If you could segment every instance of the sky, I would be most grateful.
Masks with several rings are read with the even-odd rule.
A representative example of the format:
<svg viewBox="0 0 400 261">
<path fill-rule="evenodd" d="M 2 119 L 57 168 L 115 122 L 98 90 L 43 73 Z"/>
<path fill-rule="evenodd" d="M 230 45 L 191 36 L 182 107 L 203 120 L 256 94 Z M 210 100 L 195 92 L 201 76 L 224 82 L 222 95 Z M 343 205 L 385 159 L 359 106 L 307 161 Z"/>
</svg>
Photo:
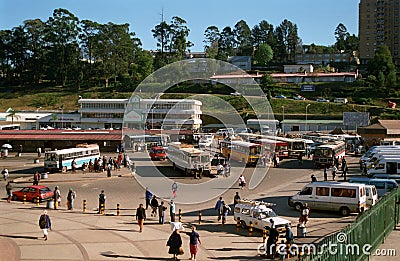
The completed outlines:
<svg viewBox="0 0 400 261">
<path fill-rule="evenodd" d="M 204 32 L 208 26 L 215 25 L 221 30 L 226 26 L 234 27 L 239 20 L 245 20 L 251 29 L 263 19 L 277 27 L 285 18 L 298 26 L 298 33 L 304 44 L 331 45 L 335 44 L 334 31 L 339 23 L 343 23 L 350 34 L 358 35 L 358 8 L 359 0 L 240 0 L 203 0 L 199 1 L 185 0 L 0 0 L 0 30 L 11 29 L 16 26 L 22 25 L 24 20 L 40 18 L 44 22 L 50 17 L 55 9 L 60 8 L 67 9 L 81 20 L 87 19 L 101 23 L 113 22 L 118 24 L 129 23 L 132 31 L 141 39 L 143 48 L 148 50 L 156 49 L 156 42 L 152 36 L 151 30 L 161 21 L 161 13 L 163 12 L 165 21 L 169 23 L 174 15 L 185 19 L 190 32 L 188 39 L 195 44 L 190 51 L 204 51 Z"/>
</svg>

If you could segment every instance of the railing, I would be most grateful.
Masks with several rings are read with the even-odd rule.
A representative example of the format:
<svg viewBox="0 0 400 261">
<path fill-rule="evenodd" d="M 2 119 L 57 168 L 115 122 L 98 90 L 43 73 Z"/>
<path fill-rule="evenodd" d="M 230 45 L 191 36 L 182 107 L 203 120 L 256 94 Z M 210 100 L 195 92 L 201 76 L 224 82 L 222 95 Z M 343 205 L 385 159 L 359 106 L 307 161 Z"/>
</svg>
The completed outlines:
<svg viewBox="0 0 400 261">
<path fill-rule="evenodd" d="M 342 230 L 328 236 L 314 247 L 306 246 L 302 256 L 298 259 L 306 261 L 312 260 L 325 261 L 340 261 L 345 260 L 356 261 L 369 260 L 369 256 L 376 250 L 396 226 L 400 221 L 400 187 L 380 199 L 377 204 L 367 211 L 359 215 L 355 221 Z"/>
</svg>

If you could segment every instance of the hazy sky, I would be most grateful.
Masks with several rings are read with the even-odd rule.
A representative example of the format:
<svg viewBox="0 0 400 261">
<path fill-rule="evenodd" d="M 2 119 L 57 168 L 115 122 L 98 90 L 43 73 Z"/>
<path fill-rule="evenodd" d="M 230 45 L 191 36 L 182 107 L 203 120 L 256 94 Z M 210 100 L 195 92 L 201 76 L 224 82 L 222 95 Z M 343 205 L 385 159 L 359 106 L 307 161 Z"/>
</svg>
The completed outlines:
<svg viewBox="0 0 400 261">
<path fill-rule="evenodd" d="M 191 51 L 203 51 L 204 30 L 211 25 L 215 25 L 221 30 L 226 26 L 234 27 L 237 22 L 244 19 L 251 28 L 262 20 L 266 20 L 276 27 L 285 19 L 297 24 L 299 35 L 304 44 L 332 45 L 335 41 L 334 32 L 337 25 L 342 22 L 347 28 L 349 33 L 358 35 L 358 6 L 359 0 L 307 0 L 303 1 L 297 0 L 250 0 L 242 1 L 232 0 L 228 1 L 208 0 L 195 1 L 187 0 L 147 0 L 143 1 L 135 0 L 0 0 L 0 29 L 9 29 L 22 24 L 24 20 L 40 18 L 45 21 L 51 16 L 54 9 L 61 8 L 67 9 L 80 19 L 87 19 L 101 23 L 111 22 L 116 23 L 129 23 L 132 29 L 141 40 L 144 49 L 156 49 L 156 42 L 153 38 L 151 31 L 161 20 L 161 14 L 164 9 L 164 18 L 168 23 L 173 16 L 178 16 L 186 20 L 190 30 L 189 39 L 195 44 Z"/>
</svg>

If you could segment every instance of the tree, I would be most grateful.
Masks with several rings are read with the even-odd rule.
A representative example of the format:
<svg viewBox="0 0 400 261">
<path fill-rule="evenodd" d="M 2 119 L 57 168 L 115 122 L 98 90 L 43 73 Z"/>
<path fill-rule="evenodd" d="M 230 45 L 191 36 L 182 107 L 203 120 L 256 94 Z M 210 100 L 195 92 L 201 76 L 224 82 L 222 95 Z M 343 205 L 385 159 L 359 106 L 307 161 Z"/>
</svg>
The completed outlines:
<svg viewBox="0 0 400 261">
<path fill-rule="evenodd" d="M 12 124 L 14 124 L 14 118 L 16 119 L 20 119 L 21 117 L 21 116 L 16 114 L 19 112 L 13 109 L 6 111 L 10 113 L 9 114 L 5 116 L 7 117 L 11 117 L 12 121 Z"/>
<path fill-rule="evenodd" d="M 81 49 L 83 53 L 83 61 L 87 61 L 88 69 L 88 75 L 92 75 L 92 68 L 94 63 L 94 59 L 93 55 L 95 42 L 98 35 L 100 31 L 100 25 L 99 23 L 88 20 L 83 20 L 79 23 L 82 29 L 80 35 L 79 33 L 79 38 L 81 42 Z"/>
<path fill-rule="evenodd" d="M 218 48 L 219 42 L 221 38 L 221 35 L 217 26 L 209 26 L 205 31 L 204 35 L 206 40 L 202 41 L 205 43 L 204 49 L 206 53 L 206 57 L 214 59 L 217 58 L 218 52 Z"/>
<path fill-rule="evenodd" d="M 273 53 L 272 49 L 268 44 L 264 43 L 263 43 L 259 45 L 255 52 L 255 59 L 257 63 L 257 65 L 264 66 L 265 66 L 271 61 L 273 57 Z"/>
<path fill-rule="evenodd" d="M 252 55 L 253 49 L 252 50 L 251 32 L 250 28 L 244 20 L 241 20 L 235 24 L 233 32 L 234 36 L 234 41 L 237 55 Z"/>
<path fill-rule="evenodd" d="M 174 55 L 175 59 L 173 60 L 181 60 L 185 59 L 186 53 L 189 49 L 194 44 L 187 40 L 190 31 L 186 25 L 186 21 L 178 16 L 174 16 L 172 19 L 170 26 L 171 30 L 172 37 L 171 40 L 171 46 L 170 50 Z"/>
<path fill-rule="evenodd" d="M 235 43 L 234 35 L 232 29 L 228 26 L 223 29 L 221 33 L 221 37 L 219 42 L 217 59 L 226 61 L 228 57 L 228 56 L 232 56 L 235 55 L 234 47 Z"/>
<path fill-rule="evenodd" d="M 335 46 L 338 51 L 345 50 L 346 50 L 346 39 L 349 35 L 349 34 L 345 25 L 341 23 L 339 23 L 335 30 L 335 37 L 336 41 Z"/>
<path fill-rule="evenodd" d="M 378 78 L 378 74 L 382 71 L 385 77 L 391 72 L 396 72 L 396 68 L 393 62 L 392 56 L 389 49 L 386 45 L 382 45 L 377 48 L 374 58 L 368 62 L 368 73 L 374 75 Z"/>
<path fill-rule="evenodd" d="M 301 40 L 298 36 L 297 25 L 285 19 L 275 30 L 275 34 L 277 39 L 277 47 L 279 54 L 278 61 L 284 62 L 293 61 L 297 49 L 301 42 Z"/>
</svg>

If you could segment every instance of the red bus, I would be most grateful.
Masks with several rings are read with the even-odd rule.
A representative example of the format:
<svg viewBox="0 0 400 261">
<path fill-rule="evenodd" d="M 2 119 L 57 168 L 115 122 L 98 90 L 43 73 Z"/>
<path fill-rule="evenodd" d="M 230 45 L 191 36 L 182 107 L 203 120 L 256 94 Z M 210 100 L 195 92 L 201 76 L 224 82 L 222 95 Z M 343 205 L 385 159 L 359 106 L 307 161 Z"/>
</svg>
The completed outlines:
<svg viewBox="0 0 400 261">
<path fill-rule="evenodd" d="M 151 160 L 165 160 L 166 158 L 166 152 L 164 148 L 163 147 L 155 146 L 151 148 L 149 152 L 149 157 L 150 155 Z"/>
<path fill-rule="evenodd" d="M 268 153 L 271 158 L 274 156 L 271 154 L 275 153 L 276 156 L 281 160 L 289 157 L 289 150 L 288 143 L 284 141 L 265 139 L 257 139 L 259 140 L 255 140 L 255 142 L 261 144 L 263 149 L 262 154 L 268 156 Z"/>
</svg>

